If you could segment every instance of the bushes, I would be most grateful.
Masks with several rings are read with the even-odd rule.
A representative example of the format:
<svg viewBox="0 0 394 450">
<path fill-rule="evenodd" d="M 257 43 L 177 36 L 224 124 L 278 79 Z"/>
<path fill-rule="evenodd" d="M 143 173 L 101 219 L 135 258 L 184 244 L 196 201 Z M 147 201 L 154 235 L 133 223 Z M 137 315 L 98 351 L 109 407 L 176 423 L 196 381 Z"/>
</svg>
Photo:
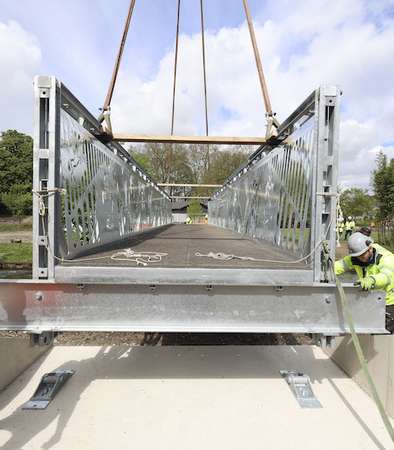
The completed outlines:
<svg viewBox="0 0 394 450">
<path fill-rule="evenodd" d="M 378 219 L 382 221 L 390 219 L 394 219 L 394 159 L 388 160 L 387 156 L 382 152 L 380 152 L 377 157 L 377 167 L 374 171 L 372 180 L 378 207 Z"/>
<path fill-rule="evenodd" d="M 196 219 L 195 218 L 203 215 L 203 210 L 199 201 L 197 200 L 192 200 L 187 208 L 187 213 L 192 219 Z"/>
<path fill-rule="evenodd" d="M 32 214 L 32 193 L 29 185 L 21 185 L 17 184 L 12 186 L 9 191 L 1 195 L 1 201 L 8 211 L 14 216 L 18 217 L 20 222 L 23 216 Z"/>
<path fill-rule="evenodd" d="M 9 130 L 1 134 L 0 139 L 0 214 L 11 214 L 16 216 L 21 220 L 22 216 L 31 214 L 32 208 L 32 169 L 33 147 L 33 141 L 31 137 L 15 130 Z"/>
</svg>

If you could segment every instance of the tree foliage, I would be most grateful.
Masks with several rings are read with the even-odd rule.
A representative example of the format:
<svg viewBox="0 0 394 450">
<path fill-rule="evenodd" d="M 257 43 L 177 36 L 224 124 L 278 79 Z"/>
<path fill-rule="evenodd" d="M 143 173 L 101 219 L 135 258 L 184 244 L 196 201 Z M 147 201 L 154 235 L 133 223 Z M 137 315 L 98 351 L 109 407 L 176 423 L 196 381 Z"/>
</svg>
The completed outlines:
<svg viewBox="0 0 394 450">
<path fill-rule="evenodd" d="M 194 218 L 203 214 L 203 211 L 200 203 L 197 199 L 193 199 L 195 200 L 192 200 L 187 208 L 187 214 L 192 218 Z"/>
<path fill-rule="evenodd" d="M 340 196 L 341 207 L 345 217 L 351 216 L 361 221 L 368 221 L 372 220 L 375 215 L 375 201 L 374 197 L 370 195 L 366 189 L 353 187 L 343 191 Z"/>
<path fill-rule="evenodd" d="M 244 152 L 238 151 L 222 151 L 215 149 L 212 153 L 210 157 L 210 162 L 209 166 L 206 171 L 203 175 L 202 180 L 203 183 L 211 184 L 223 184 L 226 179 L 237 169 L 246 161 L 246 156 Z"/>
<path fill-rule="evenodd" d="M 154 180 L 160 183 L 190 183 L 194 182 L 194 174 L 189 159 L 187 149 L 183 146 L 168 144 L 155 144 L 149 143 L 137 148 L 131 148 L 132 157 L 143 167 Z"/>
<path fill-rule="evenodd" d="M 33 146 L 33 141 L 31 137 L 15 130 L 9 130 L 1 134 L 0 141 L 0 192 L 8 192 L 13 185 L 20 184 L 27 184 L 32 185 L 32 168 Z"/>
<path fill-rule="evenodd" d="M 20 217 L 23 215 L 31 214 L 32 202 L 32 183 L 33 171 L 32 167 L 33 151 L 33 141 L 31 137 L 15 130 L 9 130 L 2 133 L 0 137 L 0 209 Z"/>
<path fill-rule="evenodd" d="M 158 144 L 146 144 L 142 146 L 131 148 L 130 150 L 133 157 L 157 182 L 170 183 L 189 183 L 212 184 L 222 184 L 242 163 L 246 161 L 247 155 L 244 149 L 236 150 L 221 150 L 216 146 L 210 146 L 199 144 L 188 145 Z M 203 190 L 199 189 L 198 193 L 202 195 L 210 192 L 207 189 Z"/>
<path fill-rule="evenodd" d="M 380 152 L 377 157 L 376 164 L 376 168 L 373 173 L 372 178 L 372 182 L 376 199 L 378 211 L 378 219 L 382 220 L 394 217 L 394 158 L 388 160 L 387 156 L 382 152 Z"/>
<path fill-rule="evenodd" d="M 14 216 L 16 216 L 21 220 L 22 216 L 32 214 L 32 197 L 31 186 L 27 184 L 22 185 L 14 184 L 8 192 L 1 194 L 1 200 L 9 212 Z"/>
</svg>

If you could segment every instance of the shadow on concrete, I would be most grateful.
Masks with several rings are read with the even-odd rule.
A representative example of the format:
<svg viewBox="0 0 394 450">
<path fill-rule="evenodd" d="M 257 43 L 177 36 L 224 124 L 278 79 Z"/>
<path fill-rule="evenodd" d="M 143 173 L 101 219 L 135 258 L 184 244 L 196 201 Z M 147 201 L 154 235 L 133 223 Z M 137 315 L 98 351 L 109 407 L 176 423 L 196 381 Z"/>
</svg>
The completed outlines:
<svg viewBox="0 0 394 450">
<path fill-rule="evenodd" d="M 77 372 L 67 383 L 47 409 L 43 411 L 23 411 L 20 404 L 10 415 L 0 422 L 0 429 L 8 431 L 11 436 L 3 448 L 7 450 L 21 449 L 35 436 L 56 420 L 56 428 L 52 436 L 41 448 L 50 449 L 58 443 L 69 420 L 83 393 L 93 381 L 101 379 L 189 379 L 192 384 L 194 379 L 233 378 L 257 378 L 282 379 L 278 371 L 282 369 L 302 371 L 308 374 L 313 382 L 320 382 L 325 379 L 345 377 L 344 373 L 329 360 L 316 357 L 315 348 L 311 346 L 296 347 L 290 346 L 250 346 L 192 347 L 184 346 L 132 347 L 125 345 L 108 347 L 100 347 L 95 355 L 79 361 L 71 359 L 60 366 L 51 369 L 73 369 Z M 333 386 L 350 411 L 379 448 L 383 448 L 375 436 L 337 389 Z"/>
<path fill-rule="evenodd" d="M 33 363 L 25 370 L 20 374 L 16 381 L 12 382 L 2 390 L 0 392 L 0 411 L 4 408 L 10 403 L 23 391 L 30 381 L 31 377 L 40 370 L 41 366 L 45 360 L 47 353 L 42 354 L 37 356 Z M 7 388 L 11 387 L 11 383 L 13 386 L 12 390 Z M 1 431 L 1 424 L 0 429 Z"/>
<path fill-rule="evenodd" d="M 176 333 L 144 333 L 144 337 L 141 345 L 182 346 L 189 346 L 236 345 L 307 345 L 314 344 L 312 336 L 307 334 L 281 333 Z"/>
<path fill-rule="evenodd" d="M 349 361 L 351 361 L 351 365 L 349 367 L 352 373 L 348 373 L 351 377 L 353 374 L 362 370 L 361 365 L 356 355 L 353 342 L 351 336 L 347 335 L 342 340 L 332 353 L 331 356 L 334 361 L 341 362 L 341 359 L 345 358 Z M 361 344 L 366 362 L 370 362 L 377 354 L 375 347 L 374 337 L 369 335 L 358 335 Z M 344 364 L 339 364 L 342 366 Z"/>
<path fill-rule="evenodd" d="M 341 400 L 357 421 L 367 434 L 379 450 L 386 450 L 386 448 L 378 439 L 362 418 L 352 406 L 351 404 L 342 393 L 335 383 L 330 379 L 328 379 L 329 383 L 336 393 L 341 399 Z"/>
</svg>

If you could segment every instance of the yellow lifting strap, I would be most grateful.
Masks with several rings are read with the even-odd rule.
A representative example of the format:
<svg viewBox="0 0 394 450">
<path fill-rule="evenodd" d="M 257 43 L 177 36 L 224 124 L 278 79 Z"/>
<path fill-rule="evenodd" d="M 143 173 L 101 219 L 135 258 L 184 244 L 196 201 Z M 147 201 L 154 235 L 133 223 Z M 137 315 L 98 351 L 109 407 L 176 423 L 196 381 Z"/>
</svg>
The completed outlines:
<svg viewBox="0 0 394 450">
<path fill-rule="evenodd" d="M 339 295 L 343 312 L 351 333 L 352 341 L 354 345 L 357 356 L 361 366 L 370 389 L 370 392 L 374 400 L 380 414 L 385 427 L 393 442 L 394 442 L 394 430 L 383 405 L 374 382 L 368 368 L 367 364 L 359 339 L 354 327 L 354 323 L 352 315 L 348 306 L 347 298 L 341 282 L 335 274 L 332 263 L 331 261 L 330 268 L 331 266 L 332 276 L 334 277 Z"/>
</svg>

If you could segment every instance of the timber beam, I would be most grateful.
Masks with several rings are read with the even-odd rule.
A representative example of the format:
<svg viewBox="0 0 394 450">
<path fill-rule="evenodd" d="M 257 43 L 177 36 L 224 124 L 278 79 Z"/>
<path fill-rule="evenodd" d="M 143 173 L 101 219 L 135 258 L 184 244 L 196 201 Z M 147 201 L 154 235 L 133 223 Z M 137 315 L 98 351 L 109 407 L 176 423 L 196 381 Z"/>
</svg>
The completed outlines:
<svg viewBox="0 0 394 450">
<path fill-rule="evenodd" d="M 156 184 L 160 187 L 184 187 L 203 188 L 213 188 L 222 187 L 222 185 L 220 184 L 188 184 L 170 183 L 158 183 Z"/>
<path fill-rule="evenodd" d="M 212 197 L 206 196 L 170 196 L 170 198 L 174 200 L 179 199 L 197 199 L 204 200 L 208 200 Z"/>
<path fill-rule="evenodd" d="M 239 137 L 217 136 L 179 136 L 157 135 L 134 135 L 117 133 L 112 136 L 112 141 L 123 142 L 137 142 L 146 143 L 150 142 L 157 143 L 174 143 L 197 144 L 214 144 L 237 145 L 263 145 L 267 140 L 263 137 Z"/>
</svg>

